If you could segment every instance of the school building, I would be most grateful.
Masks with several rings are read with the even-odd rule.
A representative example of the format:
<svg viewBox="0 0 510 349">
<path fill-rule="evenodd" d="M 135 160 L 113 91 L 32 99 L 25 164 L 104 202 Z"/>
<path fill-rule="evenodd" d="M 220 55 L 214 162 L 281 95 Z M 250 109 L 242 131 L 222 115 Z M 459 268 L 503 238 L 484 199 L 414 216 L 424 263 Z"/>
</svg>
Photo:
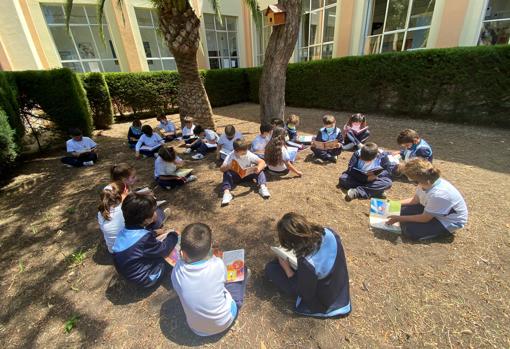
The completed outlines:
<svg viewBox="0 0 510 349">
<path fill-rule="evenodd" d="M 67 67 L 79 72 L 101 71 L 116 72 L 175 70 L 174 59 L 159 35 L 157 16 L 149 0 L 124 0 L 121 8 L 115 0 L 107 0 L 104 12 L 104 41 L 100 36 L 96 5 L 98 0 L 75 0 L 68 33 L 65 26 L 64 0 L 0 0 L 0 70 L 45 69 Z M 356 55 L 376 54 L 381 52 L 482 45 L 510 44 L 510 0 L 302 0 L 304 6 L 300 33 L 292 62 Z M 221 0 L 222 22 L 217 19 L 209 2 L 202 0 L 201 46 L 198 59 L 200 67 L 206 69 L 261 66 L 271 27 L 266 22 L 258 29 L 244 0 Z M 259 5 L 262 10 L 275 1 L 262 0 Z M 196 7 L 200 0 L 192 0 Z"/>
</svg>

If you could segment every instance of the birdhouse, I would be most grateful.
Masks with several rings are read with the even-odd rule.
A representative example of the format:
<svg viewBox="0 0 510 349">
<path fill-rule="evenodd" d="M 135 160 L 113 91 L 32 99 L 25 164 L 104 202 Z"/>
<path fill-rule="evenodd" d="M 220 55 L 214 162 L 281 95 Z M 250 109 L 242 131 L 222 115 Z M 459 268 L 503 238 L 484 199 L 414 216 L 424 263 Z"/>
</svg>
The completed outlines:
<svg viewBox="0 0 510 349">
<path fill-rule="evenodd" d="M 267 22 L 269 26 L 275 26 L 285 24 L 286 20 L 286 12 L 281 5 L 277 4 L 273 5 L 269 5 L 267 9 L 265 11 L 265 17 L 267 18 Z"/>
</svg>

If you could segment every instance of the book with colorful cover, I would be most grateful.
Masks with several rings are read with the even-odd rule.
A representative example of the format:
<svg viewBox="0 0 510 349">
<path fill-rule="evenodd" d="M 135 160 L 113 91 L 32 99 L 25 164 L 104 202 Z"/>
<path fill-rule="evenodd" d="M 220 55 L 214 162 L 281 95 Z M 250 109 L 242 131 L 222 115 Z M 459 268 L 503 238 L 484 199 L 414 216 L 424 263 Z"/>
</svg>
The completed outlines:
<svg viewBox="0 0 510 349">
<path fill-rule="evenodd" d="M 325 142 L 317 141 L 314 140 L 313 143 L 313 147 L 317 149 L 325 150 L 336 149 L 340 147 L 340 144 L 338 140 L 334 140 Z"/>
<path fill-rule="evenodd" d="M 175 172 L 175 176 L 180 177 L 185 177 L 192 173 L 193 169 L 189 169 L 182 168 L 178 169 Z"/>
<path fill-rule="evenodd" d="M 293 251 L 290 251 L 282 247 L 270 246 L 271 250 L 276 256 L 288 261 L 293 270 L 297 270 L 297 266 L 298 266 L 297 262 L 297 258 Z"/>
<path fill-rule="evenodd" d="M 395 215 L 399 216 L 401 209 L 401 202 L 397 200 L 388 200 L 382 199 L 372 198 L 370 202 L 370 214 L 369 216 L 370 226 L 374 228 L 392 232 L 396 233 L 400 233 L 401 229 L 399 223 L 392 225 L 386 225 L 389 216 Z"/>
<path fill-rule="evenodd" d="M 311 144 L 312 142 L 314 137 L 309 135 L 299 135 L 296 140 L 298 143 L 307 144 Z"/>
<path fill-rule="evenodd" d="M 248 167 L 249 168 L 242 168 L 236 160 L 232 160 L 231 165 L 231 170 L 235 172 L 242 178 L 243 178 L 251 174 L 256 173 L 256 171 L 258 166 L 257 165 Z"/>
</svg>

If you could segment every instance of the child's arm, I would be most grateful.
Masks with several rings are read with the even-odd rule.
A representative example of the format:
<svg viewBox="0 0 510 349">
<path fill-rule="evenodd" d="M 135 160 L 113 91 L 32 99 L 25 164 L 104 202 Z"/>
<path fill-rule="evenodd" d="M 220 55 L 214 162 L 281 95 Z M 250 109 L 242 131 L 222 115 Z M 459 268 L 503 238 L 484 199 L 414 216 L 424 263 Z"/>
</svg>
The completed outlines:
<svg viewBox="0 0 510 349">
<path fill-rule="evenodd" d="M 264 160 L 260 158 L 258 158 L 257 167 L 257 169 L 256 173 L 258 174 L 264 170 L 266 166 L 266 164 Z"/>
<path fill-rule="evenodd" d="M 416 215 L 400 216 L 389 216 L 387 222 L 385 224 L 390 225 L 394 224 L 398 222 L 411 222 L 424 223 L 428 222 L 434 218 L 430 213 L 424 212 L 424 213 Z"/>
<path fill-rule="evenodd" d="M 195 145 L 201 140 L 200 137 L 197 137 L 192 143 L 188 144 L 185 145 L 186 148 L 190 148 Z"/>
<path fill-rule="evenodd" d="M 142 141 L 143 136 L 139 138 L 135 146 L 135 157 L 138 158 L 140 157 L 140 148 L 141 148 L 143 144 L 143 139 Z"/>
<path fill-rule="evenodd" d="M 221 149 L 223 148 L 223 144 L 218 143 L 217 148 L 217 152 L 216 156 L 217 160 L 221 159 Z"/>
<path fill-rule="evenodd" d="M 406 205 L 415 205 L 420 203 L 419 201 L 419 197 L 415 194 L 413 197 L 401 200 L 401 205 L 405 206 Z"/>
<path fill-rule="evenodd" d="M 296 168 L 290 161 L 285 161 L 285 163 L 289 170 L 295 173 L 298 177 L 302 177 L 303 173 Z"/>
<path fill-rule="evenodd" d="M 148 258 L 163 258 L 168 256 L 178 243 L 178 236 L 177 232 L 170 232 L 166 238 L 161 241 L 157 240 L 154 234 L 151 234 L 146 243 L 144 247 L 143 255 Z"/>
<path fill-rule="evenodd" d="M 231 162 L 228 162 L 228 156 L 224 161 L 220 167 L 220 171 L 225 172 L 229 171 L 231 168 Z"/>
<path fill-rule="evenodd" d="M 317 288 L 318 279 L 315 273 L 315 269 L 310 264 L 305 261 L 301 263 L 298 260 L 298 268 L 296 272 L 297 280 L 297 294 L 306 302 L 312 301 L 316 298 Z"/>
<path fill-rule="evenodd" d="M 358 160 L 358 157 L 356 152 L 354 152 L 349 162 L 347 170 L 348 173 L 352 171 L 352 170 L 355 166 Z"/>
</svg>

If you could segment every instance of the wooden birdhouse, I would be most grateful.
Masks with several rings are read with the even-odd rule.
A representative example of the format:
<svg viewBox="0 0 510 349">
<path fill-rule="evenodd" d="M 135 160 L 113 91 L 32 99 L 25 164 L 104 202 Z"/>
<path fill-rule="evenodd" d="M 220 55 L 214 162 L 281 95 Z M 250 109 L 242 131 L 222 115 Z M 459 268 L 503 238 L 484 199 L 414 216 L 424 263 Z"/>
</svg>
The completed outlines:
<svg viewBox="0 0 510 349">
<path fill-rule="evenodd" d="M 267 20 L 267 24 L 270 26 L 275 26 L 285 24 L 286 20 L 286 12 L 281 5 L 276 4 L 274 5 L 269 5 L 267 9 L 265 11 L 265 16 Z"/>
</svg>

